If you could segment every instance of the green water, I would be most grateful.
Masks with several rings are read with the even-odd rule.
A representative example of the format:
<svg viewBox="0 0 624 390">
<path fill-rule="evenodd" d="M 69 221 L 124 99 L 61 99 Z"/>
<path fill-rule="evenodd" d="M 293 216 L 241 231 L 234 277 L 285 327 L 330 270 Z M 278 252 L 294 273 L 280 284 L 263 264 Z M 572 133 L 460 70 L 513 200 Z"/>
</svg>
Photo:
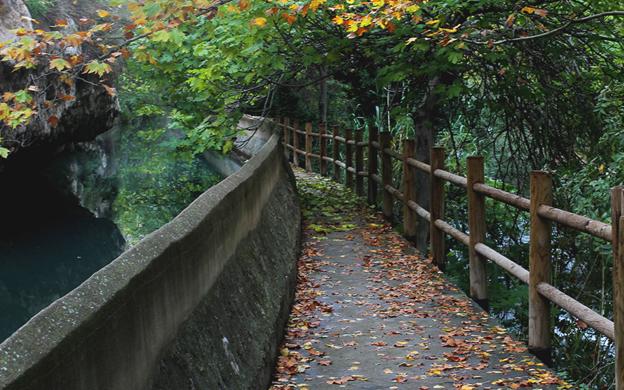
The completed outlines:
<svg viewBox="0 0 624 390">
<path fill-rule="evenodd" d="M 0 340 L 4 340 L 39 311 L 77 286 L 136 242 L 172 219 L 201 193 L 223 179 L 203 159 L 184 156 L 175 150 L 175 135 L 165 131 L 147 132 L 140 126 L 124 126 L 100 136 L 96 142 L 75 145 L 59 155 L 42 170 L 40 166 L 8 171 L 0 177 L 0 281 Z"/>
</svg>

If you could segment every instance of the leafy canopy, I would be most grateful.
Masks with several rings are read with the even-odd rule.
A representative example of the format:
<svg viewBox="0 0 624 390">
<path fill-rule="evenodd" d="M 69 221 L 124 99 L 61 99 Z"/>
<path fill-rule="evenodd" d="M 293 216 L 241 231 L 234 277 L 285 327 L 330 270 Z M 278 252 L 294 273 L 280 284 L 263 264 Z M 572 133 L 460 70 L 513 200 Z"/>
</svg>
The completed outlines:
<svg viewBox="0 0 624 390">
<path fill-rule="evenodd" d="M 571 49 L 563 47 L 542 47 L 544 39 L 566 35 L 575 37 L 582 32 L 587 45 L 617 45 L 601 38 L 622 35 L 622 24 L 616 21 L 624 12 L 611 9 L 616 2 L 605 1 L 579 2 L 553 1 L 448 0 L 311 0 L 303 1 L 281 0 L 158 0 L 136 1 L 112 0 L 112 7 L 123 7 L 125 11 L 99 10 L 95 15 L 79 18 L 78 28 L 66 20 L 59 20 L 50 28 L 19 29 L 15 32 L 19 39 L 3 44 L 0 53 L 2 60 L 17 70 L 44 70 L 55 75 L 70 87 L 79 78 L 96 79 L 111 96 L 117 94 L 110 76 L 119 60 L 136 61 L 144 73 L 167 76 L 172 98 L 168 100 L 181 122 L 192 129 L 190 143 L 201 140 L 213 147 L 229 143 L 214 138 L 231 136 L 231 132 L 215 130 L 232 124 L 236 115 L 251 107 L 269 107 L 275 88 L 305 76 L 318 66 L 327 66 L 334 77 L 353 86 L 355 92 L 363 101 L 362 106 L 379 99 L 379 91 L 389 85 L 406 82 L 411 85 L 404 91 L 409 103 L 424 99 L 421 92 L 430 89 L 443 100 L 457 98 L 479 79 L 477 75 L 486 69 L 490 80 L 499 76 L 517 84 L 520 71 L 514 74 L 511 67 L 525 72 L 522 56 L 529 50 L 554 51 L 558 56 Z M 4 127 L 14 129 L 26 126 L 37 115 L 43 115 L 41 108 L 72 100 L 72 95 L 46 96 L 45 87 L 34 83 L 20 90 L 4 92 L 0 109 L 0 120 Z M 53 127 L 60 119 L 52 116 L 46 119 Z M 406 104 L 404 110 L 413 111 L 417 108 Z"/>
</svg>

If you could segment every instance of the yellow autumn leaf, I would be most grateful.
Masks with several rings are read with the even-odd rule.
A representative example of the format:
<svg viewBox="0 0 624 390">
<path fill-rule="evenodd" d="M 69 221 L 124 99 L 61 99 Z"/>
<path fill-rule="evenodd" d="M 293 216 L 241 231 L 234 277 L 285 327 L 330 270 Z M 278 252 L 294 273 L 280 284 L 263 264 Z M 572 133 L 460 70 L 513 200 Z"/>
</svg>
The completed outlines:
<svg viewBox="0 0 624 390">
<path fill-rule="evenodd" d="M 310 3 L 310 9 L 313 9 L 311 10 L 316 11 L 320 6 L 326 2 L 326 0 L 312 0 Z"/>
<path fill-rule="evenodd" d="M 526 6 L 521 9 L 521 12 L 527 14 L 531 14 L 535 13 L 536 8 L 528 6 Z"/>
<path fill-rule="evenodd" d="M 351 20 L 350 20 L 346 22 L 347 26 L 347 32 L 355 32 L 358 30 L 358 26 L 357 22 L 355 22 Z"/>
<path fill-rule="evenodd" d="M 406 12 L 412 14 L 410 13 L 415 13 L 419 11 L 420 9 L 420 7 L 418 5 L 414 4 L 412 5 L 411 5 L 406 8 Z"/>
<path fill-rule="evenodd" d="M 521 9 L 521 12 L 529 15 L 534 14 L 541 17 L 544 17 L 548 15 L 548 11 L 544 9 L 535 8 L 535 7 L 526 6 Z"/>
<path fill-rule="evenodd" d="M 111 15 L 110 14 L 108 11 L 100 9 L 96 11 L 98 16 L 101 18 L 105 18 Z"/>
<path fill-rule="evenodd" d="M 456 33 L 457 31 L 457 29 L 455 28 L 441 28 L 440 30 L 444 32 L 451 33 Z"/>
<path fill-rule="evenodd" d="M 267 19 L 263 17 L 258 17 L 253 19 L 252 24 L 259 27 L 264 27 L 266 24 L 267 23 Z"/>
<path fill-rule="evenodd" d="M 344 19 L 340 16 L 337 15 L 332 19 L 333 23 L 337 25 L 341 25 L 344 24 Z"/>
<path fill-rule="evenodd" d="M 58 58 L 51 60 L 49 65 L 50 69 L 53 69 L 58 71 L 62 71 L 64 70 L 72 67 L 70 63 L 66 60 L 61 58 Z"/>
<path fill-rule="evenodd" d="M 366 27 L 371 25 L 372 24 L 372 20 L 371 16 L 367 15 L 361 19 L 360 24 L 361 27 Z"/>
<path fill-rule="evenodd" d="M 373 0 L 372 5 L 373 3 L 373 7 L 377 8 L 381 8 L 382 7 L 385 5 L 385 0 Z"/>
</svg>

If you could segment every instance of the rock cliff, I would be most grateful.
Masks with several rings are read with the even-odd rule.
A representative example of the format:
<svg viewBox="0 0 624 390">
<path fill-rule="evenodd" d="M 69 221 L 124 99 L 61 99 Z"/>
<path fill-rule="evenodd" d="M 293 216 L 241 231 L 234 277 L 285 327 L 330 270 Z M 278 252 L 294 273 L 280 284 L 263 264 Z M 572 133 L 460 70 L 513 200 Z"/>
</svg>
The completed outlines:
<svg viewBox="0 0 624 390">
<path fill-rule="evenodd" d="M 32 28 L 32 25 L 30 21 L 30 13 L 22 0 L 0 0 L 0 43 L 11 39 L 15 36 L 9 31 L 20 28 Z"/>
<path fill-rule="evenodd" d="M 0 132 L 3 146 L 12 150 L 8 161 L 0 161 L 0 169 L 12 160 L 20 164 L 25 160 L 44 158 L 51 155 L 65 144 L 89 140 L 111 128 L 119 110 L 116 98 L 109 96 L 103 88 L 97 84 L 97 80 L 77 79 L 73 85 L 66 84 L 53 75 L 45 75 L 46 69 L 14 72 L 10 64 L 0 63 L 0 92 L 19 90 L 31 85 L 35 85 L 46 92 L 46 96 L 39 96 L 36 109 L 39 113 L 29 125 L 16 129 L 9 129 L 3 126 Z M 14 37 L 11 30 L 21 27 L 30 28 L 30 15 L 22 0 L 0 0 L 0 36 L 4 42 Z M 59 0 L 47 13 L 40 25 L 45 25 L 47 19 L 63 18 L 72 23 L 73 19 L 89 14 L 98 5 L 87 1 Z M 55 104 L 50 107 L 44 101 L 62 95 L 76 96 L 76 100 Z M 55 127 L 46 120 L 51 114 L 59 119 Z"/>
</svg>

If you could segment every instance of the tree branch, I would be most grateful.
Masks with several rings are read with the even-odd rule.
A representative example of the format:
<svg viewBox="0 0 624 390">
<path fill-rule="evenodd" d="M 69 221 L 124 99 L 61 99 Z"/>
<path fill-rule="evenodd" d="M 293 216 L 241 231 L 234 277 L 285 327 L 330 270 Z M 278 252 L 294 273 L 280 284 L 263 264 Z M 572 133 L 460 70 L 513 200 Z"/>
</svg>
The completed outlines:
<svg viewBox="0 0 624 390">
<path fill-rule="evenodd" d="M 504 39 L 496 41 L 480 41 L 464 40 L 469 43 L 480 45 L 500 45 L 510 43 L 517 43 L 544 38 L 558 34 L 562 32 L 566 29 L 575 24 L 586 23 L 596 19 L 600 19 L 611 16 L 617 16 L 624 17 L 624 11 L 610 11 L 571 20 L 559 27 L 543 33 L 524 37 Z"/>
</svg>

